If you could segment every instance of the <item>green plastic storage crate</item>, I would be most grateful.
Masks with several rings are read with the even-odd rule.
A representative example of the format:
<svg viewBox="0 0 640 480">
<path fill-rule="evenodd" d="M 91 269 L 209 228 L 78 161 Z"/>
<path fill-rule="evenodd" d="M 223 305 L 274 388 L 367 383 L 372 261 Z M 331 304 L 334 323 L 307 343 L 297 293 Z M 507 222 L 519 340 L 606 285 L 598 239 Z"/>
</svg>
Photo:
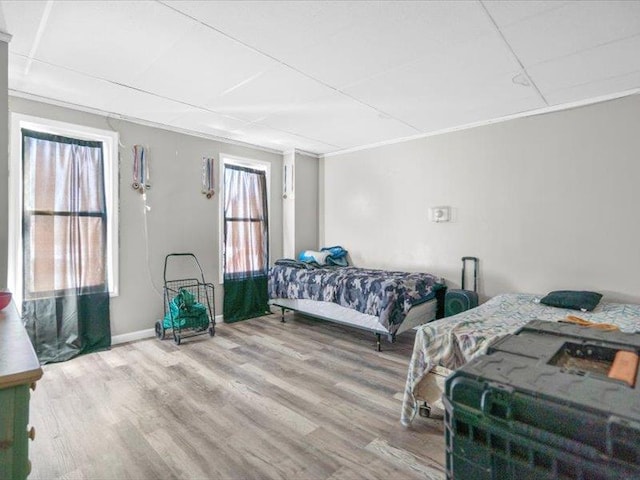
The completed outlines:
<svg viewBox="0 0 640 480">
<path fill-rule="evenodd" d="M 640 395 L 637 371 L 635 388 L 621 381 L 608 378 L 606 372 L 618 350 L 640 352 L 640 334 L 605 332 L 564 323 L 532 321 L 515 334 L 508 336 L 493 344 L 486 354 L 470 362 L 447 378 L 444 395 L 447 453 L 447 477 L 455 480 L 550 479 L 601 480 L 640 479 Z"/>
</svg>

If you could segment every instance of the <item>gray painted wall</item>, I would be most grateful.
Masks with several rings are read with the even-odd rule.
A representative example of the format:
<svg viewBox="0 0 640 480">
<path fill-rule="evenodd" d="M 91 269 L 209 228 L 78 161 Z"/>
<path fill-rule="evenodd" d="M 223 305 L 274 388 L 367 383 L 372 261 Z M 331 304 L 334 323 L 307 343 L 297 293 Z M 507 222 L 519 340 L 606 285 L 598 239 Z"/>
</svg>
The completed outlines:
<svg viewBox="0 0 640 480">
<path fill-rule="evenodd" d="M 0 40 L 0 112 L 5 112 L 0 115 L 0 290 L 7 288 L 7 259 L 8 237 L 8 178 L 9 174 L 8 167 L 8 133 L 9 129 L 8 116 L 8 43 Z"/>
<path fill-rule="evenodd" d="M 526 118 L 325 158 L 324 163 L 324 238 L 327 244 L 340 244 L 349 250 L 356 265 L 433 272 L 444 276 L 451 286 L 460 285 L 460 257 L 471 254 L 481 258 L 480 290 L 484 297 L 511 291 L 542 293 L 557 289 L 592 289 L 604 293 L 607 300 L 640 302 L 640 223 L 638 212 L 640 197 L 640 96 L 636 95 L 587 107 Z M 454 222 L 430 223 L 427 208 L 447 204 L 453 208 Z"/>
<path fill-rule="evenodd" d="M 319 159 L 296 152 L 295 155 L 295 248 L 296 256 L 300 251 L 307 250 L 316 250 L 320 248 L 318 241 L 318 181 Z"/>
<path fill-rule="evenodd" d="M 9 101 L 10 111 L 98 128 L 118 130 L 122 145 L 120 149 L 120 295 L 111 301 L 112 334 L 117 335 L 151 328 L 162 315 L 163 262 L 166 254 L 173 252 L 192 252 L 197 256 L 204 270 L 206 280 L 216 284 L 216 304 L 218 316 L 222 313 L 222 287 L 218 284 L 219 246 L 219 225 L 218 194 L 208 201 L 201 193 L 201 160 L 203 156 L 215 157 L 217 170 L 220 153 L 270 162 L 272 166 L 270 200 L 270 246 L 272 261 L 282 257 L 282 182 L 281 178 L 282 156 L 277 154 L 113 119 L 32 101 L 11 97 Z M 133 159 L 131 149 L 134 144 L 142 144 L 148 148 L 150 162 L 152 187 L 147 194 L 147 204 L 150 208 L 147 214 L 148 250 L 146 245 L 142 195 L 131 188 Z M 175 262 L 175 268 L 169 272 L 170 279 L 190 277 L 194 271 Z M 6 202 L 0 210 L 0 218 L 3 222 L 0 238 L 6 239 Z M 0 188 L 0 201 L 6 201 L 6 185 Z"/>
</svg>

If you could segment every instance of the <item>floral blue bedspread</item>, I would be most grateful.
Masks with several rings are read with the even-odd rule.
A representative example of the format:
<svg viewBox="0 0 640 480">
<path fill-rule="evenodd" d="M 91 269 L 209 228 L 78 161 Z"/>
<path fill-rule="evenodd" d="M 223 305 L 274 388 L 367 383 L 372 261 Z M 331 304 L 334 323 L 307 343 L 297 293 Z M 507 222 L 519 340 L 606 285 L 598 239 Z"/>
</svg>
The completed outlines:
<svg viewBox="0 0 640 480">
<path fill-rule="evenodd" d="M 426 273 L 416 273 L 398 272 L 351 267 L 327 268 L 300 268 L 292 264 L 276 264 L 270 271 L 268 286 L 269 298 L 306 299 L 336 303 L 363 313 L 379 317 L 379 322 L 392 333 L 395 332 L 412 306 L 434 298 L 437 290 L 445 287 L 442 278 Z"/>
</svg>

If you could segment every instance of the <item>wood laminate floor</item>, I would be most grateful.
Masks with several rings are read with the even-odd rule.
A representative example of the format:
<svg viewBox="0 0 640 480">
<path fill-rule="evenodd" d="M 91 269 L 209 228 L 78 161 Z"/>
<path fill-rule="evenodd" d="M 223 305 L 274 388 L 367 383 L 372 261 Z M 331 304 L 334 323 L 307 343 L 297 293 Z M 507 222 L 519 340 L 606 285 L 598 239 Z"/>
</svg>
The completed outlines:
<svg viewBox="0 0 640 480">
<path fill-rule="evenodd" d="M 217 324 L 216 337 L 201 336 L 177 346 L 170 340 L 150 339 L 117 346 L 108 351 L 83 356 L 61 364 L 47 365 L 31 401 L 31 423 L 37 430 L 36 440 L 30 444 L 31 479 L 334 479 L 444 479 L 444 438 L 442 418 L 415 420 L 409 429 L 399 423 L 402 395 L 415 332 L 400 334 L 395 344 L 384 343 L 381 354 L 374 350 L 375 338 L 372 334 L 291 314 L 283 325 L 275 315 L 232 324 Z"/>
</svg>

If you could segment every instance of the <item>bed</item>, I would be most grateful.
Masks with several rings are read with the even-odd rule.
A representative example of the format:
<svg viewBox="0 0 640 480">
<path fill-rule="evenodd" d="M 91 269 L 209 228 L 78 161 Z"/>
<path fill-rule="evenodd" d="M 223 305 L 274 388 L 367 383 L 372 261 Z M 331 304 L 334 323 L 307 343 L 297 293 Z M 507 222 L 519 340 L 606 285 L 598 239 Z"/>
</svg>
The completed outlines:
<svg viewBox="0 0 640 480">
<path fill-rule="evenodd" d="M 460 367 L 475 357 L 485 352 L 491 342 L 515 331 L 531 320 L 560 321 L 571 315 L 593 322 L 617 325 L 624 332 L 640 332 L 640 305 L 624 304 L 600 302 L 593 311 L 587 312 L 551 307 L 539 303 L 540 296 L 525 294 L 503 294 L 495 297 L 478 307 L 451 317 L 438 320 L 422 326 L 417 330 L 404 393 L 401 417 L 401 423 L 406 426 L 410 424 L 419 409 L 419 402 L 426 402 L 424 414 L 428 415 L 429 404 L 442 408 L 438 403 L 441 397 L 444 380 L 450 371 Z"/>
<path fill-rule="evenodd" d="M 377 337 L 377 349 L 381 350 L 380 339 L 383 335 L 391 342 L 395 341 L 395 336 L 410 329 L 443 316 L 443 300 L 446 287 L 442 278 L 426 273 L 414 273 L 367 269 L 348 266 L 315 266 L 291 260 L 277 261 L 270 271 L 268 284 L 269 302 L 271 306 L 281 309 L 283 322 L 285 310 L 294 311 L 320 319 L 342 324 L 372 332 Z"/>
</svg>

